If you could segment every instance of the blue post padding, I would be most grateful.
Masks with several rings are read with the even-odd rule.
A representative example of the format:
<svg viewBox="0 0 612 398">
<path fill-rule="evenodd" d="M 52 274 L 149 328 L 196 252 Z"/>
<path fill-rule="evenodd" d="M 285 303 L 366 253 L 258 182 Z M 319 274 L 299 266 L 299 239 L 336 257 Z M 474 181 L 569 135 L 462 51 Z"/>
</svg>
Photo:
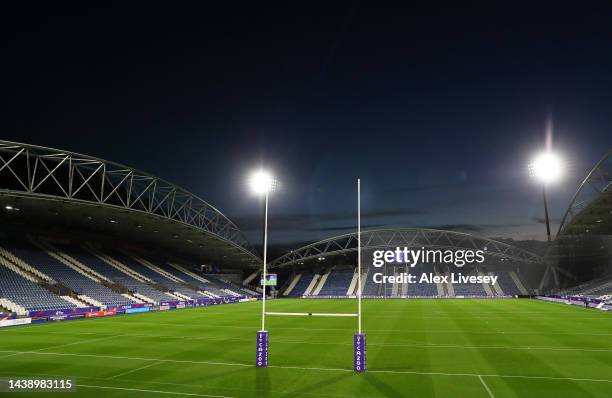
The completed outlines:
<svg viewBox="0 0 612 398">
<path fill-rule="evenodd" d="M 362 373 L 366 371 L 366 337 L 365 333 L 360 334 L 355 332 L 354 337 L 354 371 L 358 373 Z"/>
<path fill-rule="evenodd" d="M 268 331 L 258 331 L 257 334 L 256 359 L 256 368 L 264 368 L 268 366 L 268 344 L 269 340 Z"/>
</svg>

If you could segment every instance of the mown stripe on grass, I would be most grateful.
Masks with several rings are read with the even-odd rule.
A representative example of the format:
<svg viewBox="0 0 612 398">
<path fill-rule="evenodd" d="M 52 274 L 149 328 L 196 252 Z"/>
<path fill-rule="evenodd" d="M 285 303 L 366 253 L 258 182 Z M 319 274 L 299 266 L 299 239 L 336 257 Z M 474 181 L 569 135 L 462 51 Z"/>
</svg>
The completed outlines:
<svg viewBox="0 0 612 398">
<path fill-rule="evenodd" d="M 576 381 L 593 382 L 612 383 L 611 379 L 578 378 L 554 376 L 507 375 L 499 374 L 456 373 L 440 372 L 433 372 L 402 370 L 371 370 L 370 368 L 369 373 L 394 374 L 404 374 L 453 377 L 457 376 L 474 377 L 520 378 L 525 379 L 557 380 L 560 381 Z M 135 357 L 88 354 L 66 353 L 41 352 L 33 351 L 18 351 L 23 354 L 44 355 L 69 356 L 74 357 L 86 357 L 104 359 L 133 360 L 174 363 L 182 363 L 197 364 L 217 366 L 235 366 L 249 368 L 253 368 L 255 365 L 241 363 L 225 362 L 201 361 Z M 308 371 L 343 372 L 355 372 L 352 368 L 307 367 L 273 365 L 269 365 L 268 368 L 285 369 L 290 369 Z M 2 352 L 16 352 L 7 350 Z"/>
</svg>

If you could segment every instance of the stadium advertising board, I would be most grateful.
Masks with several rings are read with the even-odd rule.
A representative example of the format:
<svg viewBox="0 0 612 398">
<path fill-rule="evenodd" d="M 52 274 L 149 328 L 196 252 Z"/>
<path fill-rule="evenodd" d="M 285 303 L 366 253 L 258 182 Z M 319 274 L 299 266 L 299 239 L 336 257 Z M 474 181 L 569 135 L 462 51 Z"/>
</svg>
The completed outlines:
<svg viewBox="0 0 612 398">
<path fill-rule="evenodd" d="M 127 305 L 122 305 L 114 307 L 117 311 L 121 311 L 120 310 L 125 312 L 126 310 L 131 309 L 147 307 L 152 307 L 153 305 L 149 303 L 137 303 L 133 304 Z"/>
<path fill-rule="evenodd" d="M 13 319 L 9 319 L 0 321 L 0 327 L 15 326 L 29 324 L 32 322 L 32 318 L 17 318 Z"/>
<path fill-rule="evenodd" d="M 102 310 L 98 307 L 77 308 L 58 310 L 34 311 L 29 318 L 23 318 L 15 319 L 17 314 L 11 314 L 7 317 L 0 319 L 0 326 L 15 326 L 33 323 L 44 323 L 50 321 L 61 321 L 88 318 L 92 318 L 127 314 L 142 313 L 154 311 L 158 308 L 161 310 L 165 310 L 180 309 L 197 306 L 206 306 L 242 302 L 251 300 L 243 296 L 238 297 L 210 298 L 204 298 L 196 300 L 177 301 L 161 302 L 159 308 L 147 303 L 137 303 L 129 305 L 118 306 L 106 310 Z"/>
<path fill-rule="evenodd" d="M 10 314 L 6 313 L 0 313 L 0 321 L 4 320 L 13 319 L 17 317 L 18 316 L 14 313 Z"/>
<path fill-rule="evenodd" d="M 128 308 L 124 310 L 125 314 L 142 313 L 148 312 L 150 311 L 150 307 L 139 307 L 135 308 Z"/>
<path fill-rule="evenodd" d="M 71 315 L 78 314 L 83 314 L 94 311 L 100 311 L 100 307 L 86 307 L 84 308 L 72 308 L 57 310 L 50 310 L 32 311 L 28 314 L 31 318 L 36 320 L 40 319 L 56 317 L 67 317 Z"/>
<path fill-rule="evenodd" d="M 112 310 L 95 311 L 91 312 L 88 312 L 84 315 L 88 318 L 101 317 L 109 316 L 113 316 L 116 315 L 116 309 L 110 309 Z"/>
</svg>

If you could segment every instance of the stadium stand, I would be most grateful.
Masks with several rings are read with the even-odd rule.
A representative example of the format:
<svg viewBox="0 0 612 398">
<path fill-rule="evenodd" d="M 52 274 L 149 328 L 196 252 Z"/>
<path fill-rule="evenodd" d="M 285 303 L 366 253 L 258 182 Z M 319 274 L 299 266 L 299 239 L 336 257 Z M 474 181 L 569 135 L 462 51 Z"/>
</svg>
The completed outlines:
<svg viewBox="0 0 612 398">
<path fill-rule="evenodd" d="M 302 276 L 291 292 L 288 296 L 289 297 L 301 297 L 311 283 L 314 277 L 314 274 L 303 274 Z"/>
<path fill-rule="evenodd" d="M 34 278 L 29 279 L 24 277 L 10 267 L 5 259 L 0 259 L 0 306 L 5 308 L 20 315 L 25 315 L 26 311 L 41 310 L 51 310 L 71 308 L 75 308 L 76 305 L 54 294 L 37 284 Z"/>
<path fill-rule="evenodd" d="M 211 297 L 221 297 L 229 295 L 225 292 L 211 284 L 209 280 L 191 271 L 184 266 L 177 264 L 173 262 L 168 262 L 169 268 L 164 268 L 169 272 L 176 276 L 181 278 L 188 283 L 197 287 L 198 289 Z"/>
<path fill-rule="evenodd" d="M 49 276 L 62 285 L 69 288 L 81 298 L 85 302 L 96 305 L 97 304 L 106 306 L 110 305 L 129 304 L 134 302 L 113 291 L 101 284 L 92 276 L 87 276 L 66 265 L 46 252 L 37 247 L 32 243 L 23 241 L 12 246 L 12 250 L 16 256 L 42 273 Z M 94 300 L 88 300 L 89 297 Z"/>
<path fill-rule="evenodd" d="M 137 298 L 147 302 L 156 303 L 160 301 L 167 301 L 173 298 L 139 280 L 134 278 L 133 274 L 129 274 L 123 271 L 111 264 L 111 260 L 99 252 L 95 253 L 80 247 L 72 246 L 65 246 L 61 248 L 73 257 L 107 278 L 117 285 L 119 289 L 124 289 L 125 292 L 133 294 Z M 125 296 L 121 297 L 125 300 Z"/>
<path fill-rule="evenodd" d="M 367 275 L 365 279 L 365 283 L 363 289 L 363 295 L 368 295 L 377 296 L 382 295 L 382 284 L 376 284 L 373 280 L 372 273 L 377 272 L 376 268 L 368 269 Z"/>
<path fill-rule="evenodd" d="M 182 285 L 175 280 L 170 279 L 170 277 L 165 276 L 151 268 L 140 262 L 135 258 L 126 253 L 122 253 L 115 251 L 109 253 L 111 257 L 117 260 L 139 274 L 148 279 L 162 288 L 167 290 L 176 296 L 181 299 L 191 299 L 198 298 L 199 295 L 196 290 L 187 287 Z M 171 299 L 172 297 L 165 298 L 165 300 Z"/>
<path fill-rule="evenodd" d="M 323 295 L 341 296 L 346 295 L 348 287 L 354 275 L 354 271 L 350 269 L 346 270 L 333 270 L 327 278 L 325 283 L 321 289 L 318 293 L 318 295 Z"/>
<path fill-rule="evenodd" d="M 482 283 L 476 283 L 472 284 L 468 283 L 454 283 L 453 286 L 456 296 L 484 296 L 488 294 L 483 287 Z M 472 270 L 468 272 L 462 272 L 463 275 L 468 276 L 477 276 L 478 274 L 476 270 Z"/>
<path fill-rule="evenodd" d="M 607 276 L 601 277 L 572 287 L 561 292 L 561 294 L 569 295 L 586 296 L 597 298 L 608 296 L 612 293 L 612 276 Z"/>
<path fill-rule="evenodd" d="M 78 244 L 50 242 L 45 240 L 28 238 L 6 240 L 0 250 L 0 307 L 23 315 L 32 310 L 51 309 L 64 309 L 91 305 L 105 307 L 143 302 L 158 304 L 163 301 L 209 297 L 252 295 L 253 291 L 242 285 L 243 277 L 237 274 L 202 274 L 189 265 L 180 265 L 167 258 L 147 258 L 143 255 L 117 248 L 110 249 Z M 373 281 L 372 274 L 383 270 L 370 267 L 363 274 L 363 294 L 367 296 L 455 296 L 512 295 L 524 294 L 519 277 L 508 271 L 488 271 L 483 273 L 498 275 L 498 286 L 485 286 L 481 284 L 446 284 L 424 283 L 404 284 L 398 283 L 378 284 Z M 353 293 L 357 291 L 355 269 L 344 266 L 335 266 L 326 271 L 293 273 L 285 283 L 286 288 L 296 281 L 288 297 L 299 297 L 303 295 L 346 296 L 351 285 Z M 612 294 L 612 277 L 603 278 L 568 289 L 567 293 L 589 295 L 594 297 Z M 392 267 L 387 269 L 388 275 L 397 275 L 406 271 L 417 276 L 417 281 L 422 274 L 432 272 L 430 268 L 419 267 L 415 268 Z M 462 274 L 467 275 L 484 274 L 476 269 L 463 269 Z M 249 271 L 247 276 L 256 281 L 257 273 Z M 447 268 L 443 269 L 444 275 L 452 271 Z M 434 273 L 439 275 L 440 270 L 434 267 Z"/>
<path fill-rule="evenodd" d="M 460 272 L 446 267 L 429 267 L 419 266 L 414 268 L 396 267 L 388 267 L 387 276 L 398 276 L 405 271 L 416 276 L 416 283 L 407 284 L 403 283 L 374 283 L 373 274 L 379 272 L 384 273 L 384 269 L 370 267 L 362 274 L 363 296 L 408 297 L 478 296 L 500 296 L 528 294 L 515 272 L 514 278 L 511 271 L 478 272 L 477 268 L 470 270 L 466 269 L 461 272 L 464 276 L 476 275 L 487 276 L 498 276 L 497 285 L 493 285 L 478 283 L 418 283 L 422 276 L 431 274 L 450 276 L 450 272 Z M 290 287 L 293 281 L 297 280 L 287 297 L 301 297 L 312 283 L 314 278 L 319 277 L 314 285 L 321 288 L 318 294 L 311 294 L 322 296 L 345 296 L 352 285 L 351 295 L 357 292 L 357 286 L 352 279 L 356 279 L 354 270 L 344 268 L 339 270 L 334 269 L 329 274 L 323 286 L 320 285 L 326 273 L 316 274 L 304 272 L 290 275 L 285 286 Z M 601 291 L 608 295 L 612 289 L 612 280 L 605 280 L 611 283 L 607 285 L 603 285 Z M 601 285 L 601 283 L 596 286 L 590 286 L 592 290 Z M 313 293 L 318 289 L 312 289 Z"/>
<path fill-rule="evenodd" d="M 438 296 L 438 290 L 435 283 L 417 283 L 408 285 L 407 296 Z M 422 274 L 417 274 L 416 281 L 420 280 Z"/>
<path fill-rule="evenodd" d="M 228 280 L 223 278 L 222 275 L 203 274 L 206 279 L 207 279 L 217 287 L 228 294 L 236 296 L 249 295 L 249 293 L 241 288 L 237 286 Z"/>
<path fill-rule="evenodd" d="M 495 272 L 494 274 L 498 276 L 498 283 L 502 290 L 505 295 L 518 295 L 522 294 L 514 281 L 508 272 Z"/>
</svg>

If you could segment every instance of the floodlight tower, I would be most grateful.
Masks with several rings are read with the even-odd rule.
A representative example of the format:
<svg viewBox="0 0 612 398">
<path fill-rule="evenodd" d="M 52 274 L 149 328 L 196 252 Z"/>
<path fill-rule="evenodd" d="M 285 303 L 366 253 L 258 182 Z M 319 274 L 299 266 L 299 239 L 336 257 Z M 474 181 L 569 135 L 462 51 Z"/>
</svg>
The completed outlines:
<svg viewBox="0 0 612 398">
<path fill-rule="evenodd" d="M 268 207 L 269 193 L 275 189 L 276 181 L 271 174 L 260 169 L 252 174 L 249 182 L 251 189 L 255 194 L 264 195 L 265 204 L 264 217 L 264 232 L 263 253 L 262 294 L 262 324 L 261 329 L 257 334 L 257 340 L 256 367 L 267 367 L 268 359 L 268 333 L 265 329 L 266 297 L 267 254 L 267 240 L 268 218 Z"/>
<path fill-rule="evenodd" d="M 547 189 L 548 185 L 559 180 L 562 175 L 563 169 L 563 164 L 559 156 L 555 154 L 550 150 L 546 150 L 546 151 L 536 156 L 533 162 L 529 165 L 530 175 L 541 181 L 542 185 L 545 217 L 547 232 L 547 240 L 551 242 L 551 237 L 547 199 Z"/>
</svg>

